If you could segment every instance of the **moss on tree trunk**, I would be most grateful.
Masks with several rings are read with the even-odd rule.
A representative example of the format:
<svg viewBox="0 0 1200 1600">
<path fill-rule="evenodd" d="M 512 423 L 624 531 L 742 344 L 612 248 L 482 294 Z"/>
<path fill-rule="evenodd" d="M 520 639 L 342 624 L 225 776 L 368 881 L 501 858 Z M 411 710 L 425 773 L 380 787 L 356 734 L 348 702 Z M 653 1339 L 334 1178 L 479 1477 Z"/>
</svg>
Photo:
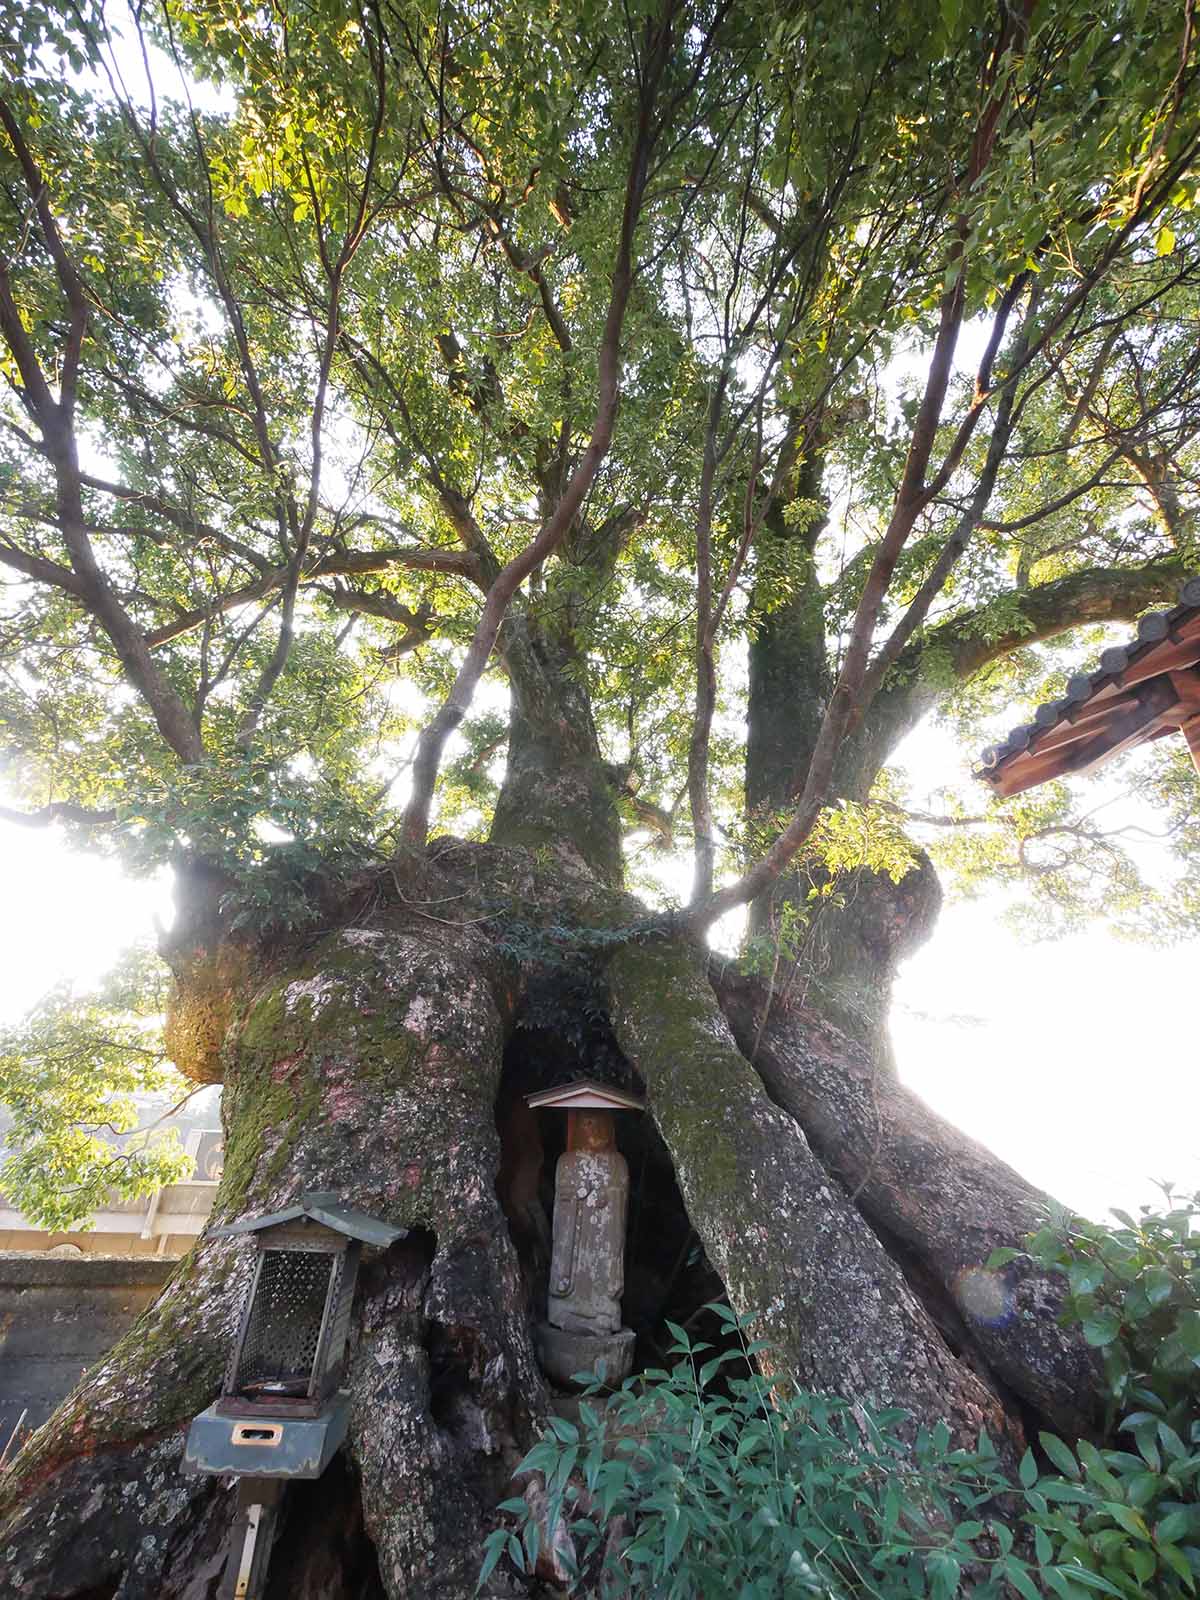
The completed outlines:
<svg viewBox="0 0 1200 1600">
<path fill-rule="evenodd" d="M 523 994 L 563 988 L 565 1029 L 595 1038 L 595 1018 L 565 1014 L 595 1004 L 607 980 L 622 1071 L 642 1074 L 687 1215 L 734 1307 L 758 1315 L 765 1364 L 862 1404 L 907 1407 L 921 1424 L 945 1418 L 965 1443 L 985 1424 L 1002 1448 L 1016 1449 L 1021 1429 L 988 1382 L 951 1348 L 881 1239 L 912 1253 L 928 1232 L 929 1260 L 940 1264 L 953 1225 L 932 1232 L 938 1200 L 902 1096 L 880 1100 L 899 1131 L 884 1152 L 913 1151 L 913 1163 L 855 1177 L 864 1147 L 864 1054 L 831 1029 L 797 1035 L 783 1014 L 759 1038 L 750 991 L 722 990 L 735 1029 L 722 1016 L 700 949 L 663 938 L 644 942 L 645 909 L 573 858 L 561 864 L 540 850 L 442 840 L 404 873 L 389 870 L 344 913 L 345 924 L 307 944 L 223 953 L 206 927 L 202 956 L 180 960 L 179 1017 L 194 1000 L 200 1076 L 223 1075 L 227 1162 L 213 1223 L 281 1208 L 304 1189 L 325 1189 L 408 1230 L 403 1241 L 365 1266 L 355 1304 L 349 1370 L 353 1417 L 346 1451 L 321 1485 L 333 1499 L 318 1519 L 310 1491 L 294 1488 L 274 1569 L 296 1594 L 343 1600 L 337 1589 L 321 1589 L 331 1537 L 345 1544 L 344 1572 L 364 1574 L 354 1600 L 468 1600 L 497 1505 L 548 1404 L 533 1352 L 529 1262 L 520 1263 L 495 1189 L 503 1161 L 495 1117 L 505 1043 Z M 249 1271 L 246 1246 L 205 1236 L 142 1319 L 27 1445 L 0 1483 L 0 1559 L 13 1600 L 211 1600 L 234 1511 L 221 1482 L 178 1471 L 187 1422 L 216 1395 Z M 992 1217 L 995 1164 L 961 1140 L 943 1203 L 968 1219 L 972 1259 L 1010 1238 L 1020 1209 Z M 1036 1381 L 1046 1390 L 1075 1381 L 1070 1351 L 1044 1344 Z"/>
<path fill-rule="evenodd" d="M 972 1371 L 955 1359 L 878 1240 L 821 1164 L 794 1120 L 773 1104 L 736 1044 L 712 992 L 701 955 L 687 946 L 664 941 L 624 949 L 612 961 L 613 1019 L 619 1041 L 646 1081 L 652 1111 L 668 1147 L 692 1221 L 738 1312 L 753 1317 L 753 1332 L 768 1346 L 761 1359 L 769 1369 L 793 1376 L 802 1386 L 878 1406 L 904 1406 L 918 1425 L 947 1419 L 960 1443 L 973 1444 L 984 1426 L 1002 1448 L 1020 1443 L 1020 1428 L 1005 1415 L 1001 1402 Z"/>
<path fill-rule="evenodd" d="M 473 1592 L 479 1546 L 495 1505 L 544 1405 L 544 1393 L 531 1349 L 522 1283 L 493 1185 L 500 1156 L 493 1114 L 504 1026 L 497 1000 L 498 964 L 474 932 L 394 921 L 334 933 L 300 961 L 280 963 L 241 1003 L 224 1046 L 227 1162 L 212 1221 L 279 1209 L 307 1189 L 335 1190 L 345 1202 L 413 1232 L 363 1273 L 348 1382 L 353 1399 L 349 1453 L 359 1479 L 364 1518 L 388 1597 L 467 1596 Z M 9 1594 L 32 1597 L 117 1592 L 126 1600 L 183 1596 L 219 1548 L 232 1513 L 218 1480 L 185 1477 L 178 1470 L 187 1421 L 215 1396 L 247 1279 L 250 1254 L 241 1242 L 204 1237 L 154 1305 L 22 1451 L 0 1486 L 0 1542 Z"/>
</svg>

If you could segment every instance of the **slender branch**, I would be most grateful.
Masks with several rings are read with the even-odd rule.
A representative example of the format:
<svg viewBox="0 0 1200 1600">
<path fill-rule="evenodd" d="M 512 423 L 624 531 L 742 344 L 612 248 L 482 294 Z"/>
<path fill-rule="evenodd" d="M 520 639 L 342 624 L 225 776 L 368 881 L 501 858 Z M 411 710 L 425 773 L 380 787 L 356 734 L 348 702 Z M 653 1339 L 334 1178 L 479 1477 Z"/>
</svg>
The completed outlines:
<svg viewBox="0 0 1200 1600">
<path fill-rule="evenodd" d="M 322 258 L 328 266 L 329 287 L 316 387 L 310 417 L 310 458 L 308 494 L 282 589 L 280 624 L 276 645 L 245 708 L 234 741 L 242 751 L 250 748 L 264 709 L 285 668 L 293 642 L 295 604 L 307 560 L 319 503 L 323 458 L 323 430 L 332 363 L 340 340 L 343 292 L 346 274 L 366 234 L 371 193 L 387 97 L 386 54 L 381 45 L 371 53 L 374 65 L 375 108 L 369 137 L 365 171 L 359 191 L 355 214 L 345 234 L 335 260 L 329 267 L 321 226 Z"/>
<path fill-rule="evenodd" d="M 731 367 L 727 357 L 713 391 L 706 420 L 696 522 L 696 607 L 695 646 L 696 701 L 688 757 L 688 789 L 694 838 L 693 903 L 699 903 L 711 893 L 715 855 L 711 801 L 708 778 L 711 729 L 716 700 L 715 640 L 711 543 L 717 440 Z"/>
<path fill-rule="evenodd" d="M 154 513 L 179 531 L 193 538 L 213 542 L 228 553 L 265 573 L 271 566 L 269 560 L 249 546 L 208 522 L 194 517 L 159 494 L 151 491 L 140 490 L 81 471 L 79 480 L 83 486 Z"/>
<path fill-rule="evenodd" d="M 1005 384 L 999 400 L 983 468 L 970 501 L 905 612 L 875 656 L 863 678 L 862 701 L 869 705 L 916 630 L 921 626 L 967 546 L 989 502 L 1015 426 L 1016 388 Z M 1028 330 L 1040 296 L 1034 290 L 1014 352 L 1017 361 L 1021 360 L 1028 342 Z M 998 340 L 995 329 L 983 362 L 990 373 Z M 997 330 L 1008 319 L 997 318 Z"/>
<path fill-rule="evenodd" d="M 967 223 L 959 219 L 949 253 L 949 264 L 955 268 L 953 280 L 940 299 L 938 327 L 925 385 L 915 419 L 893 512 L 870 567 L 850 631 L 842 668 L 820 727 L 804 786 L 791 819 L 758 861 L 736 880 L 688 911 L 685 921 L 697 933 L 732 908 L 753 900 L 777 879 L 810 834 L 824 805 L 841 744 L 862 707 L 862 695 L 875 627 L 899 558 L 930 495 L 928 471 L 952 374 L 955 351 L 965 312 Z M 984 87 L 988 97 L 973 136 L 968 164 L 967 187 L 974 186 L 987 166 L 994 147 L 1001 112 L 1010 92 L 1011 72 L 1002 70 L 1009 46 L 1026 32 L 1033 0 L 1025 0 L 1021 13 L 1006 13 L 984 73 Z M 1000 336 L 994 328 L 985 361 L 989 363 Z M 1007 298 L 995 320 L 1004 321 L 1013 302 Z M 977 393 L 971 412 L 977 418 L 983 406 Z"/>
<path fill-rule="evenodd" d="M 445 475 L 440 464 L 425 446 L 414 423 L 403 392 L 384 362 L 358 340 L 343 333 L 343 345 L 360 377 L 369 384 L 368 373 L 372 373 L 382 383 L 407 432 L 409 441 L 424 463 L 426 476 L 449 520 L 476 564 L 476 582 L 485 577 L 492 583 L 499 571 L 498 563 L 465 495 Z M 384 429 L 399 448 L 397 431 L 391 417 L 385 414 L 383 420 Z"/>
<path fill-rule="evenodd" d="M 0 121 L 17 157 L 25 184 L 37 214 L 43 237 L 70 312 L 70 324 L 64 347 L 59 387 L 60 393 L 59 404 L 65 416 L 73 413 L 79 362 L 83 343 L 90 321 L 90 306 L 81 278 L 66 248 L 49 202 L 48 188 L 20 127 L 7 103 L 0 98 Z"/>
<path fill-rule="evenodd" d="M 475 578 L 475 564 L 469 552 L 447 551 L 416 548 L 340 553 L 322 557 L 301 575 L 302 585 L 314 584 L 327 577 L 368 575 L 384 572 L 395 566 Z M 146 642 L 153 650 L 191 631 L 213 617 L 227 613 L 282 589 L 288 580 L 289 568 L 281 567 L 269 571 L 260 579 L 219 596 L 208 604 L 185 612 L 171 622 L 147 633 Z"/>
<path fill-rule="evenodd" d="M 529 279 L 537 289 L 546 320 L 561 350 L 566 354 L 572 351 L 573 343 L 569 329 L 539 261 L 528 254 L 510 235 L 504 225 L 499 208 L 495 207 L 488 212 L 488 220 L 491 232 L 499 242 L 506 258 L 515 271 Z"/>
</svg>

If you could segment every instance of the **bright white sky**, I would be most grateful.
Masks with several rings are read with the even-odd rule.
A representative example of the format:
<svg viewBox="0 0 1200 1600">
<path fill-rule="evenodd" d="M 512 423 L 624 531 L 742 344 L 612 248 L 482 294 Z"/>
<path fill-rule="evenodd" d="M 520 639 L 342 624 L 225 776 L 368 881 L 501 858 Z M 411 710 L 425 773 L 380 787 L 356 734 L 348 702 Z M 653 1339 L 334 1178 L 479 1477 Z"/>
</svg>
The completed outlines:
<svg viewBox="0 0 1200 1600">
<path fill-rule="evenodd" d="M 1200 941 L 1166 951 L 1121 943 L 1098 931 L 1056 943 L 1032 945 L 999 923 L 996 906 L 979 902 L 947 909 L 931 942 L 911 960 L 901 977 L 892 1021 L 902 1076 L 934 1107 L 1069 1205 L 1098 1218 L 1112 1204 L 1131 1211 L 1156 1199 L 1155 1178 L 1200 1190 L 1200 1090 L 1194 1022 L 1185 1001 L 1197 976 Z M 169 883 L 128 880 L 111 863 L 70 854 L 53 834 L 0 823 L 0 880 L 5 886 L 7 915 L 0 930 L 0 1020 L 15 1018 L 57 979 L 94 979 L 134 938 L 154 936 L 154 918 L 171 919 Z M 918 734 L 909 771 L 936 786 L 943 740 Z"/>
<path fill-rule="evenodd" d="M 1034 942 L 1000 919 L 1004 904 L 996 897 L 946 906 L 932 940 L 908 962 L 896 987 L 891 1026 L 901 1075 L 936 1110 L 1001 1155 L 1032 1181 L 1084 1214 L 1100 1219 L 1112 1205 L 1136 1214 L 1139 1205 L 1161 1203 L 1158 1179 L 1182 1189 L 1200 1190 L 1200 1082 L 1196 1036 L 1181 999 L 1189 993 L 1200 962 L 1200 939 L 1166 948 L 1119 940 L 1100 927 L 1063 940 Z M 961 762 L 948 735 L 927 725 L 914 732 L 896 754 L 918 791 L 961 781 Z M 1159 826 L 1130 798 L 1123 800 L 1121 822 Z M 1121 790 L 1119 762 L 1105 788 Z"/>
<path fill-rule="evenodd" d="M 1130 1212 L 1161 1200 L 1154 1179 L 1169 1179 L 1181 1188 L 1200 1189 L 1200 1089 L 1195 1028 L 1183 1000 L 1196 980 L 1200 942 L 1158 951 L 1095 932 L 1051 943 L 1030 944 L 996 922 L 994 909 L 976 904 L 947 908 L 932 941 L 909 962 L 898 986 L 891 1024 L 902 1075 L 933 1107 L 1016 1166 L 1026 1177 L 1083 1213 L 1098 1218 L 1113 1204 Z"/>
</svg>

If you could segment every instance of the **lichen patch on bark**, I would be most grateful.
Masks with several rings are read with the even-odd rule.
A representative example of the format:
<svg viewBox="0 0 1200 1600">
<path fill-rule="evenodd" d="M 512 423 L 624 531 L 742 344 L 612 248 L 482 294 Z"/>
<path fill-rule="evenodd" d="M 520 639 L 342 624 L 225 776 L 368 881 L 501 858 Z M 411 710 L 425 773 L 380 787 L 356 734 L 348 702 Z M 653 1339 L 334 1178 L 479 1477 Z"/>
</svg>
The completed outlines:
<svg viewBox="0 0 1200 1600">
<path fill-rule="evenodd" d="M 409 1229 L 410 1248 L 367 1268 L 350 1369 L 355 1417 L 349 1447 L 359 1469 L 365 1518 L 389 1597 L 464 1594 L 494 1503 L 540 1413 L 541 1385 L 527 1329 L 522 1285 L 493 1186 L 500 1155 L 493 1114 L 504 1034 L 484 944 L 390 926 L 332 934 L 297 963 L 284 961 L 231 1000 L 231 1023 L 222 1045 L 227 1161 L 213 1220 L 279 1209 L 306 1188 L 334 1190 L 349 1204 Z M 220 1493 L 211 1482 L 178 1475 L 183 1429 L 216 1393 L 246 1285 L 251 1252 L 242 1240 L 201 1241 L 163 1295 L 22 1453 L 0 1490 L 0 1549 L 8 1548 L 20 1595 L 70 1594 L 114 1574 L 130 1597 L 174 1594 L 175 1533 Z M 459 1591 L 443 1586 L 442 1574 L 457 1563 Z M 457 1366 L 428 1352 L 454 1343 Z M 458 1496 L 447 1494 L 448 1475 L 464 1485 Z"/>
</svg>

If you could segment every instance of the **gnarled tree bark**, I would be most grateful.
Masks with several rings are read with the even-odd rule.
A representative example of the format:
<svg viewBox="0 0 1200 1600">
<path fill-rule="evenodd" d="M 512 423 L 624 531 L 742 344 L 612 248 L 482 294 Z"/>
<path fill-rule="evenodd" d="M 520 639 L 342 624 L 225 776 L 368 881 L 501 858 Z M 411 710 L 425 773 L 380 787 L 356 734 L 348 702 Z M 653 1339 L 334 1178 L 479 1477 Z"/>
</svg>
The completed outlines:
<svg viewBox="0 0 1200 1600">
<path fill-rule="evenodd" d="M 229 934 L 220 911 L 231 886 L 198 867 L 182 876 L 190 911 L 169 950 L 178 985 L 169 1033 L 176 1058 L 197 1081 L 224 1081 L 227 1163 L 213 1223 L 281 1208 L 304 1189 L 325 1189 L 408 1230 L 396 1247 L 364 1268 L 354 1311 L 348 1383 L 353 1399 L 351 1431 L 316 1517 L 314 1490 L 291 1489 L 270 1592 L 331 1600 L 465 1600 L 473 1594 L 484 1537 L 549 1404 L 531 1340 L 538 1269 L 511 1203 L 512 1234 L 496 1183 L 519 1172 L 525 1214 L 534 1215 L 541 1140 L 502 1154 L 495 1113 L 514 1099 L 501 1067 L 523 995 L 561 983 L 565 1013 L 605 992 L 625 1069 L 642 1075 L 688 1219 L 733 1306 L 756 1319 L 764 1366 L 863 1406 L 904 1406 L 918 1425 L 945 1419 L 963 1444 L 984 1428 L 1011 1459 L 1028 1420 L 1088 1425 L 1094 1365 L 1053 1323 L 1054 1285 L 1006 1269 L 1009 1320 L 972 1316 L 961 1291 L 996 1245 L 1011 1244 L 1036 1220 L 1037 1195 L 984 1151 L 932 1120 L 880 1066 L 879 1029 L 888 978 L 914 929 L 928 925 L 937 893 L 931 873 L 912 875 L 851 929 L 859 944 L 827 937 L 828 975 L 876 998 L 865 1050 L 829 1025 L 836 982 L 805 991 L 819 1015 L 725 975 L 712 993 L 704 951 L 676 939 L 644 940 L 648 911 L 620 889 L 620 829 L 570 629 L 546 628 L 533 607 L 509 613 L 502 642 L 513 689 L 508 772 L 488 846 L 440 840 L 356 884 L 353 898 L 324 906 L 322 933 L 257 945 Z M 234 1242 L 203 1237 L 156 1304 L 25 1447 L 0 1483 L 0 1550 L 9 1590 L 18 1600 L 212 1600 L 234 1508 L 227 1485 L 179 1473 L 185 1427 L 216 1394 L 246 1281 L 248 1257 Z M 499 1570 L 495 1593 L 521 1593 L 517 1575 Z M 331 1570 L 330 1540 L 348 1552 L 339 1574 Z"/>
<path fill-rule="evenodd" d="M 683 945 L 628 946 L 612 962 L 613 1016 L 618 1039 L 646 1081 L 652 1112 L 670 1150 L 689 1214 L 735 1306 L 769 1348 L 760 1358 L 768 1370 L 791 1375 L 803 1388 L 837 1393 L 872 1406 L 898 1405 L 910 1411 L 915 1427 L 947 1420 L 960 1444 L 973 1446 L 985 1426 L 997 1446 L 1011 1455 L 1021 1445 L 1021 1431 L 977 1375 L 956 1360 L 877 1239 L 822 1166 L 797 1123 L 771 1103 L 724 1022 L 698 955 Z"/>
<path fill-rule="evenodd" d="M 499 1081 L 504 993 L 501 967 L 474 928 L 452 929 L 395 911 L 322 940 L 307 956 L 245 971 L 238 989 L 224 995 L 228 1027 L 223 1040 L 227 1161 L 213 1221 L 276 1210 L 307 1189 L 335 1190 L 345 1202 L 411 1231 L 363 1273 L 348 1382 L 353 1399 L 349 1452 L 383 1590 L 390 1598 L 472 1594 L 479 1548 L 494 1507 L 544 1407 L 543 1389 L 529 1339 L 524 1289 L 493 1185 L 500 1155 L 492 1109 Z M 158 1301 L 23 1449 L 0 1486 L 6 1593 L 18 1597 L 120 1595 L 123 1600 L 199 1600 L 217 1580 L 232 1502 L 220 1479 L 184 1477 L 178 1470 L 187 1423 L 215 1395 L 247 1279 L 249 1254 L 234 1241 L 205 1238 L 184 1262 Z M 199 1002 L 209 1012 L 217 1002 L 211 990 Z"/>
<path fill-rule="evenodd" d="M 940 1118 L 875 1059 L 814 1012 L 772 994 L 766 986 L 725 969 L 714 974 L 722 1010 L 743 1053 L 752 1062 L 771 1099 L 794 1118 L 827 1169 L 837 1179 L 865 1218 L 922 1270 L 918 1282 L 940 1289 L 939 1313 L 951 1313 L 950 1337 L 960 1339 L 964 1355 L 1023 1403 L 1036 1421 L 1072 1436 L 1091 1433 L 1100 1421 L 1101 1370 L 1097 1356 L 1077 1332 L 1060 1326 L 1062 1282 L 1023 1258 L 991 1271 L 986 1262 L 999 1247 L 1018 1248 L 1045 1218 L 1050 1200 L 986 1148 Z"/>
</svg>

